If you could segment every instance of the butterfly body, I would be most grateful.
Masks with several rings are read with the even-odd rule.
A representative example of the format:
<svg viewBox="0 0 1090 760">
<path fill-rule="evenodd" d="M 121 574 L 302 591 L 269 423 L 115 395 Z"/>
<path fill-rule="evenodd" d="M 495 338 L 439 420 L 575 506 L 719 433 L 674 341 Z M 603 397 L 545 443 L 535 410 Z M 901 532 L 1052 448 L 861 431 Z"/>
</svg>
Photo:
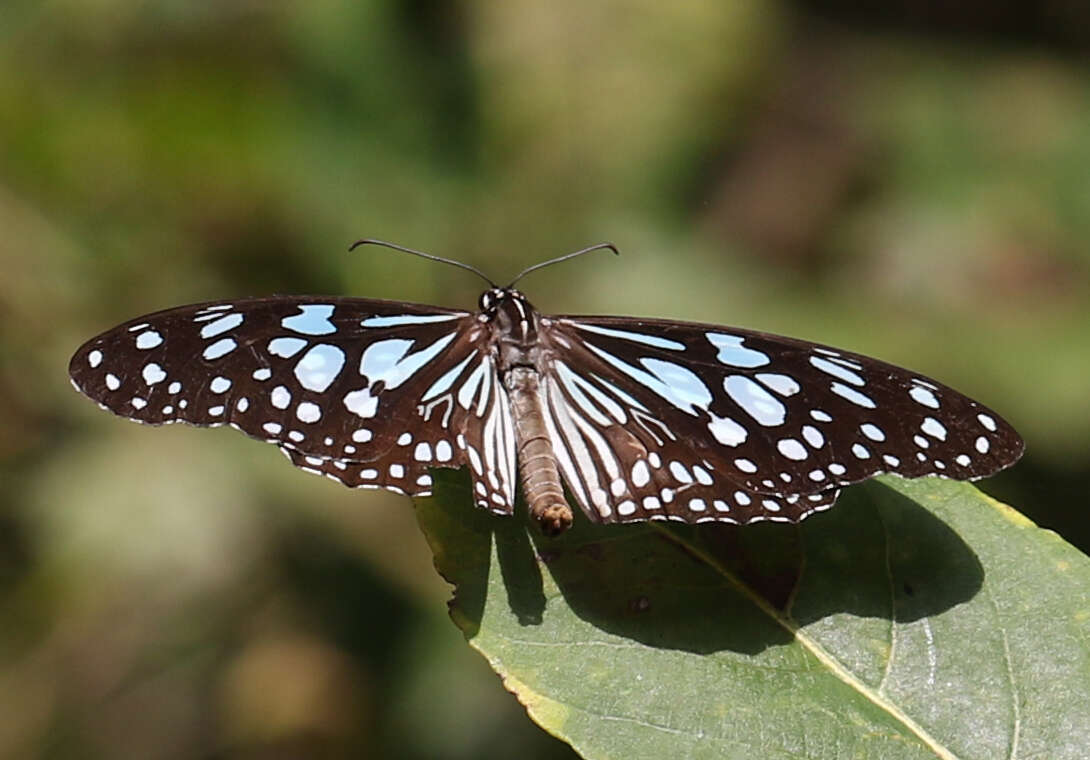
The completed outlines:
<svg viewBox="0 0 1090 760">
<path fill-rule="evenodd" d="M 1024 447 L 1016 432 L 993 411 L 931 379 L 871 358 L 804 341 L 718 325 L 620 317 L 542 316 L 515 288 L 492 288 L 482 294 L 477 313 L 372 299 L 288 296 L 199 304 L 158 312 L 121 325 L 83 344 L 68 369 L 75 387 L 110 411 L 141 422 L 231 426 L 279 446 L 295 465 L 354 487 L 384 488 L 411 495 L 431 493 L 430 467 L 469 467 L 477 506 L 510 515 L 519 480 L 531 513 L 547 534 L 563 532 L 573 521 L 563 485 L 586 516 L 597 523 L 665 519 L 689 522 L 797 521 L 834 503 L 841 487 L 881 472 L 977 479 L 1016 462 Z"/>
</svg>

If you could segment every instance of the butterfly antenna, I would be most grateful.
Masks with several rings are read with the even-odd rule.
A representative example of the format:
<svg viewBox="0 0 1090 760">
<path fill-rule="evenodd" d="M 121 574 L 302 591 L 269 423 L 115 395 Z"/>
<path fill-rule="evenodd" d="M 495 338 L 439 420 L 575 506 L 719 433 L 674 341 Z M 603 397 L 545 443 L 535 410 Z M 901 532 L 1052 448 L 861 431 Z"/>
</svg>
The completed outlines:
<svg viewBox="0 0 1090 760">
<path fill-rule="evenodd" d="M 603 242 L 559 257 L 536 264 L 525 269 L 515 277 L 507 287 L 512 287 L 521 279 L 528 274 L 536 270 L 591 252 L 602 249 L 607 249 L 612 251 L 616 255 L 620 255 L 619 251 L 611 242 Z"/>
<path fill-rule="evenodd" d="M 411 254 L 431 260 L 461 268 L 474 273 L 490 284 L 494 289 L 498 286 L 482 272 L 473 266 L 454 260 L 445 258 L 377 239 L 361 239 L 352 244 L 348 251 L 352 251 L 362 245 L 376 245 Z"/>
</svg>

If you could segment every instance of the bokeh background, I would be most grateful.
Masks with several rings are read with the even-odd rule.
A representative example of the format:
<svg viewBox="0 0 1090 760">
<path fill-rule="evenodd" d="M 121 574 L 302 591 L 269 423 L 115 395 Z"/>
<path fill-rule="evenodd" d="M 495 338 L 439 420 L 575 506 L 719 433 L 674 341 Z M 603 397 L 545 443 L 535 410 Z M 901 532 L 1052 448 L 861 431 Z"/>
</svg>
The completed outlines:
<svg viewBox="0 0 1090 760">
<path fill-rule="evenodd" d="M 501 280 L 530 264 L 605 239 L 618 244 L 622 259 L 600 253 L 536 274 L 523 285 L 543 311 L 642 314 L 745 325 L 852 348 L 933 375 L 1002 411 L 1027 438 L 1029 453 L 1018 467 L 981 485 L 1087 550 L 1090 432 L 1090 9 L 1077 2 L 758 0 L 724 2 L 345 0 L 5 0 L 0 18 L 0 758 L 563 758 L 571 751 L 535 727 L 445 615 L 449 587 L 437 576 L 407 498 L 348 489 L 290 468 L 278 452 L 229 431 L 139 427 L 102 413 L 68 387 L 66 360 L 82 340 L 140 313 L 199 300 L 288 292 L 376 296 L 472 307 L 483 284 L 467 273 L 381 249 L 345 250 L 358 236 L 378 237 L 470 262 Z"/>
</svg>

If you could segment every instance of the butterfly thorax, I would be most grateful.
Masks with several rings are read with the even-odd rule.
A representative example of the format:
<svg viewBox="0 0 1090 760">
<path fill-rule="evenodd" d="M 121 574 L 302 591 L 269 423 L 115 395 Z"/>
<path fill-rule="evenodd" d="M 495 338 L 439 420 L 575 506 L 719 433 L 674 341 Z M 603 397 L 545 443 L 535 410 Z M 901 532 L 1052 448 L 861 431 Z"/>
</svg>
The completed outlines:
<svg viewBox="0 0 1090 760">
<path fill-rule="evenodd" d="M 542 385 L 544 370 L 538 330 L 538 313 L 519 291 L 512 288 L 496 288 L 483 293 L 480 300 L 481 316 L 492 328 L 497 371 L 508 394 L 516 432 L 519 468 L 524 494 L 531 515 L 548 535 L 556 535 L 567 529 L 572 524 L 572 514 L 561 485 L 556 455 L 545 422 L 546 407 Z"/>
<path fill-rule="evenodd" d="M 488 320 L 492 329 L 498 370 L 501 377 L 506 377 L 511 370 L 517 367 L 529 368 L 536 371 L 540 368 L 539 361 L 538 313 L 521 292 L 511 288 L 496 288 L 483 293 L 480 300 L 483 317 Z"/>
</svg>

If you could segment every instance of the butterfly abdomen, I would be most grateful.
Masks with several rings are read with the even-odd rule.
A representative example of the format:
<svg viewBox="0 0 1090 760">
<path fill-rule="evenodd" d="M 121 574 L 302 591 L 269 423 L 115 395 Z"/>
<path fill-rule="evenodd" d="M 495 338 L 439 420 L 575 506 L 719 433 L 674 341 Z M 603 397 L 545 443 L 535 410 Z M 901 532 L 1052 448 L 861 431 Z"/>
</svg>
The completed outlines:
<svg viewBox="0 0 1090 760">
<path fill-rule="evenodd" d="M 562 490 L 555 453 L 545 423 L 540 390 L 540 378 L 537 372 L 528 367 L 515 367 L 505 375 L 504 382 L 509 394 L 516 429 L 519 469 L 525 497 L 532 518 L 536 520 L 547 535 L 556 535 L 568 529 L 572 525 L 573 515 Z"/>
</svg>

